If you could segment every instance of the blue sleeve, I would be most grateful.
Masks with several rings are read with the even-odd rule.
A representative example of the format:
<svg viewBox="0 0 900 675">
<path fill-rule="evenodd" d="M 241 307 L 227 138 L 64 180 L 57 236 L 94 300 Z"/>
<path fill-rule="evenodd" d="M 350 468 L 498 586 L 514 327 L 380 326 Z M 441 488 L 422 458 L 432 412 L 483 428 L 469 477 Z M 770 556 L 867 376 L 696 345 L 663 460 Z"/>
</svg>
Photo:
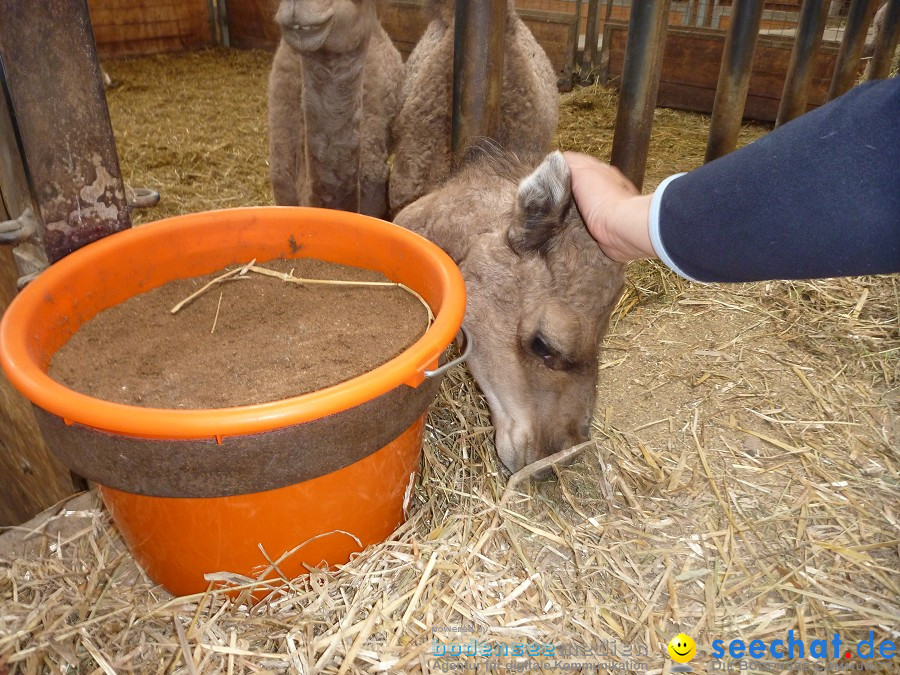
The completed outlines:
<svg viewBox="0 0 900 675">
<path fill-rule="evenodd" d="M 679 272 L 694 280 L 736 282 L 769 279 L 795 279 L 900 272 L 900 77 L 859 85 L 839 98 L 788 123 L 743 148 L 671 181 L 656 199 L 655 246 L 660 257 Z"/>
</svg>

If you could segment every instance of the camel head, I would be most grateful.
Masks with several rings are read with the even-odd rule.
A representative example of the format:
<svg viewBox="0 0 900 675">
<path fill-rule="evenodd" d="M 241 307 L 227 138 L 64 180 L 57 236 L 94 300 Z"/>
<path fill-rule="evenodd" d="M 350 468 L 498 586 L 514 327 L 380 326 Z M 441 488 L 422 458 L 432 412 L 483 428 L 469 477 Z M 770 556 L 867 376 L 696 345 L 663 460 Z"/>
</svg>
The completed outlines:
<svg viewBox="0 0 900 675">
<path fill-rule="evenodd" d="M 358 48 L 365 43 L 378 23 L 375 0 L 281 0 L 275 16 L 276 23 L 280 26 L 283 40 L 291 47 L 302 53 L 310 53 L 322 50 L 327 52 L 344 53 Z"/>
<path fill-rule="evenodd" d="M 431 239 L 455 259 L 465 278 L 468 297 L 465 324 L 473 339 L 473 351 L 467 363 L 489 404 L 496 433 L 496 445 L 501 462 L 511 471 L 588 439 L 595 406 L 600 342 L 608 326 L 610 315 L 624 284 L 624 266 L 606 258 L 588 232 L 572 199 L 570 170 L 558 151 L 532 161 L 524 161 L 493 148 L 467 164 L 440 189 L 418 200 L 399 213 L 396 222 Z"/>
</svg>

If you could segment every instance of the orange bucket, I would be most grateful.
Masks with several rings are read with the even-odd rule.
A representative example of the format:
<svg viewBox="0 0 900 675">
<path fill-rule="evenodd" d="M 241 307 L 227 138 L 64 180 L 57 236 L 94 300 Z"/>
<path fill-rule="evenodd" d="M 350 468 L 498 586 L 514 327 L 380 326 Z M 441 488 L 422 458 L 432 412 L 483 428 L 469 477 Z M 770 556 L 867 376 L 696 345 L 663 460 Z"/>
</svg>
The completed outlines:
<svg viewBox="0 0 900 675">
<path fill-rule="evenodd" d="M 460 329 L 465 307 L 464 283 L 457 267 L 440 249 L 423 238 L 400 227 L 359 214 L 312 208 L 262 207 L 218 211 L 175 217 L 112 235 L 74 252 L 45 271 L 15 298 L 0 323 L 0 363 L 13 385 L 34 403 L 39 424 L 51 450 L 71 469 L 94 482 L 136 559 L 150 577 L 177 596 L 207 589 L 206 575 L 223 571 L 251 579 L 292 578 L 315 566 L 344 564 L 352 553 L 387 538 L 403 520 L 418 466 L 425 413 L 440 385 L 439 359 Z M 419 340 L 397 357 L 363 375 L 325 389 L 289 399 L 232 408 L 194 410 L 141 408 L 104 401 L 70 390 L 46 375 L 52 356 L 80 326 L 101 311 L 172 280 L 208 274 L 242 262 L 308 257 L 375 270 L 419 293 L 435 313 L 435 321 Z"/>
</svg>

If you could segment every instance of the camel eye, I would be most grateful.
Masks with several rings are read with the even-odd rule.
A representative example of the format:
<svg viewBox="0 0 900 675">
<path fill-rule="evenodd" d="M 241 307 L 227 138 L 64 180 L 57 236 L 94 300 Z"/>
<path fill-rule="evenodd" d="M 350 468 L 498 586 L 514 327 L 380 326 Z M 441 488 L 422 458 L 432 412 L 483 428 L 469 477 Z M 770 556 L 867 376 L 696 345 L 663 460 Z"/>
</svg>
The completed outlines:
<svg viewBox="0 0 900 675">
<path fill-rule="evenodd" d="M 532 339 L 530 346 L 532 352 L 544 359 L 555 356 L 556 355 L 556 351 L 550 347 L 548 343 L 539 335 L 535 335 Z"/>
<path fill-rule="evenodd" d="M 559 350 L 549 344 L 540 334 L 536 334 L 531 340 L 528 345 L 531 352 L 541 359 L 544 366 L 556 371 L 566 371 L 574 369 L 575 364 L 564 356 Z"/>
</svg>

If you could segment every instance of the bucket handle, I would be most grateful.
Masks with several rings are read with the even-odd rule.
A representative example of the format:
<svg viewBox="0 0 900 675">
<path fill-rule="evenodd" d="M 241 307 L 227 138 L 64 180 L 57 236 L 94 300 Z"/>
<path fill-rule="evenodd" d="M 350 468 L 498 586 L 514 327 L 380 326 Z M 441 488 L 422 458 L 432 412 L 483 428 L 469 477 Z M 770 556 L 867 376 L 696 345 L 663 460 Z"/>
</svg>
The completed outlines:
<svg viewBox="0 0 900 675">
<path fill-rule="evenodd" d="M 465 326 L 461 326 L 460 330 L 464 337 L 465 343 L 462 353 L 457 357 L 433 370 L 425 370 L 423 375 L 427 378 L 434 378 L 442 375 L 452 368 L 464 362 L 468 358 L 471 353 L 472 347 L 472 338 Z"/>
</svg>

